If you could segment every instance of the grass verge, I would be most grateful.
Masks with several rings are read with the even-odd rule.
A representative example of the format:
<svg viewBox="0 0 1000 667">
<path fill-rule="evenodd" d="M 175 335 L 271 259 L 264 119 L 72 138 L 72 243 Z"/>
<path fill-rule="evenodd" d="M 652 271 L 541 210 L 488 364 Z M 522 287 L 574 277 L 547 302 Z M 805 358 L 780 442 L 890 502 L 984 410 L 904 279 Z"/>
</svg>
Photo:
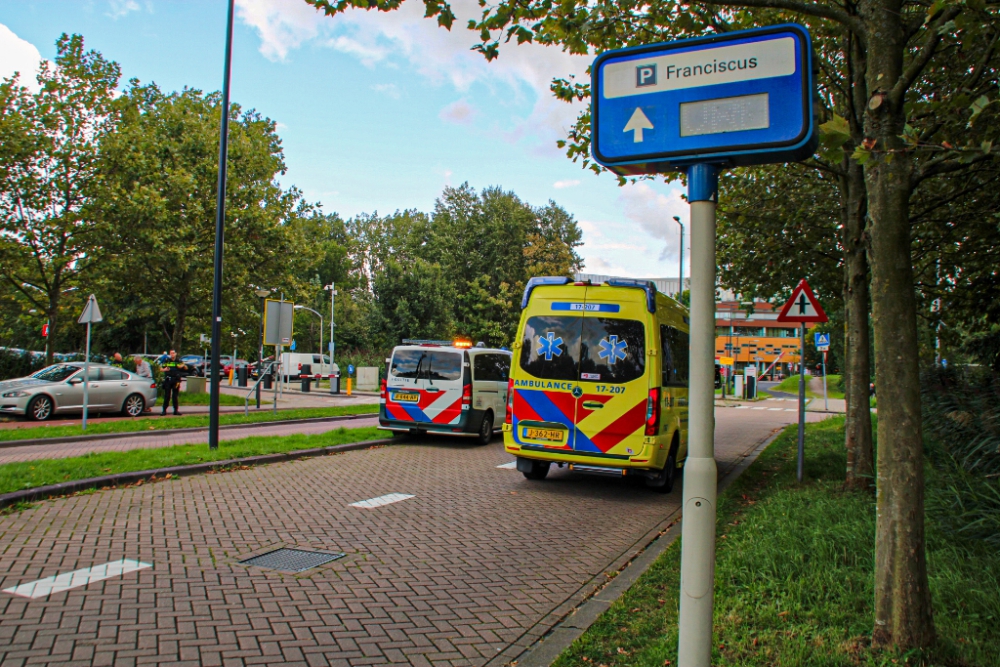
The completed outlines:
<svg viewBox="0 0 1000 667">
<path fill-rule="evenodd" d="M 192 393 L 182 392 L 178 394 L 179 401 L 179 405 L 204 406 L 208 405 L 210 400 L 210 394 L 206 392 L 202 393 Z M 220 392 L 220 405 L 231 406 L 244 406 L 244 397 Z M 158 397 L 156 407 L 162 408 L 162 395 Z M 262 399 L 262 404 L 266 403 L 270 405 L 271 401 Z M 255 401 L 251 399 L 251 404 L 255 405 Z"/>
<path fill-rule="evenodd" d="M 208 427 L 208 413 L 175 417 L 155 417 L 127 419 L 89 424 L 85 432 L 78 426 L 59 425 L 51 426 L 46 425 L 18 428 L 0 429 L 0 442 L 37 438 L 67 437 L 72 436 L 186 428 Z M 220 414 L 221 425 L 243 424 L 370 413 L 378 412 L 378 404 L 365 404 L 319 408 L 307 408 L 292 410 L 281 410 L 276 413 L 269 410 L 252 411 L 246 417 L 241 413 Z"/>
<path fill-rule="evenodd" d="M 1000 633 L 995 632 L 1000 615 L 1000 555 L 981 544 L 963 543 L 947 537 L 928 519 L 928 559 L 938 641 L 931 651 L 920 655 L 903 655 L 871 649 L 869 641 L 873 620 L 874 499 L 842 491 L 845 463 L 842 417 L 807 425 L 805 485 L 795 484 L 794 427 L 786 430 L 719 499 L 713 666 L 884 666 L 910 664 L 984 667 L 1000 664 Z M 676 664 L 680 553 L 679 540 L 579 639 L 553 664 L 557 667 L 599 666 L 658 667 Z M 935 475 L 928 476 L 928 494 L 937 493 Z"/>
<path fill-rule="evenodd" d="M 113 474 L 286 452 L 378 439 L 385 435 L 374 427 L 352 429 L 342 428 L 319 434 L 302 434 L 280 437 L 256 437 L 220 442 L 218 450 L 212 451 L 203 444 L 113 452 L 94 453 L 78 457 L 29 461 L 0 465 L 0 494 L 64 482 Z"/>
</svg>

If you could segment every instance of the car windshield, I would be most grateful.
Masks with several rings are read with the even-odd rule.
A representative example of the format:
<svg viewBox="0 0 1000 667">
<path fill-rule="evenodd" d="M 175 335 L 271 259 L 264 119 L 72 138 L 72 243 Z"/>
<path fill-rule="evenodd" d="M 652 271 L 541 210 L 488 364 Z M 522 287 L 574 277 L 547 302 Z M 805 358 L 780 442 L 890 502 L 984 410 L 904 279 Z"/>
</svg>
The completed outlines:
<svg viewBox="0 0 1000 667">
<path fill-rule="evenodd" d="M 617 384 L 637 379 L 644 374 L 645 344 L 645 331 L 642 322 L 614 318 L 567 316 L 537 316 L 529 318 L 525 325 L 520 362 L 521 368 L 535 377 L 543 379 L 596 381 Z"/>
<path fill-rule="evenodd" d="M 54 365 L 37 372 L 31 376 L 32 378 L 50 382 L 60 382 L 65 380 L 81 369 L 81 367 L 73 365 Z"/>
</svg>

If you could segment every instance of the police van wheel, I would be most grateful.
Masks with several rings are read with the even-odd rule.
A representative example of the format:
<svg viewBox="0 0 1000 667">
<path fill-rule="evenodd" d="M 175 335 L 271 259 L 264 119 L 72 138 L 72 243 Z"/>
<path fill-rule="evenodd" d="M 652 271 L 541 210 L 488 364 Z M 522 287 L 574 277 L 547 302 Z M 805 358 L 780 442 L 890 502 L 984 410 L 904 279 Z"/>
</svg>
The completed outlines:
<svg viewBox="0 0 1000 667">
<path fill-rule="evenodd" d="M 670 493 L 673 489 L 676 478 L 677 469 L 676 462 L 676 455 L 672 450 L 663 468 L 656 477 L 650 478 L 646 478 L 645 482 L 647 487 L 661 493 Z"/>
<path fill-rule="evenodd" d="M 530 480 L 542 480 L 546 478 L 550 468 L 550 463 L 541 461 L 530 461 L 530 469 L 523 472 L 524 477 Z"/>
<path fill-rule="evenodd" d="M 487 411 L 483 418 L 477 440 L 477 444 L 482 445 L 488 445 L 493 436 L 493 415 L 491 411 Z"/>
</svg>

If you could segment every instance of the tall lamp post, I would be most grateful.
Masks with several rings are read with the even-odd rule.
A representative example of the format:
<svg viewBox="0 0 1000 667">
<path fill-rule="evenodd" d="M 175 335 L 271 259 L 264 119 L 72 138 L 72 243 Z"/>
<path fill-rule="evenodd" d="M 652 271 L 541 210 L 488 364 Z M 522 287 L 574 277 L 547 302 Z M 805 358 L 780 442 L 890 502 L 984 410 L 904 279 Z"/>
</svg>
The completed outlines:
<svg viewBox="0 0 1000 667">
<path fill-rule="evenodd" d="M 235 0 L 228 0 L 227 32 L 225 51 L 223 91 L 220 111 L 221 115 L 215 239 L 214 258 L 214 280 L 212 306 L 211 375 L 209 438 L 210 451 L 219 448 L 219 408 L 220 386 L 219 378 L 221 345 L 222 295 L 224 231 L 230 100 L 230 81 L 234 6 Z"/>
<path fill-rule="evenodd" d="M 682 301 L 683 287 L 684 248 L 684 226 L 679 217 L 680 216 L 673 216 L 673 219 L 677 222 L 680 227 L 679 267 L 679 277 L 678 302 Z"/>
<path fill-rule="evenodd" d="M 330 284 L 325 286 L 323 290 L 330 291 L 331 295 L 330 329 L 330 342 L 329 346 L 330 358 L 330 372 L 333 373 L 333 369 L 335 349 L 335 342 L 334 333 L 335 329 L 334 314 L 334 303 L 337 292 L 335 288 L 335 283 L 331 282 Z"/>
</svg>

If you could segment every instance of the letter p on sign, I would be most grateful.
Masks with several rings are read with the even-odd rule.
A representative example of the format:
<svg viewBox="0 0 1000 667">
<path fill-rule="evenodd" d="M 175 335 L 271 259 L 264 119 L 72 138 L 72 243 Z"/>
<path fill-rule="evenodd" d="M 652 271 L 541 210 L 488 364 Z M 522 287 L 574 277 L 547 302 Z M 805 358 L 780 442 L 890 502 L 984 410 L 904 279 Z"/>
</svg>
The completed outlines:
<svg viewBox="0 0 1000 667">
<path fill-rule="evenodd" d="M 641 87 L 652 86 L 656 85 L 656 64 L 649 64 L 647 65 L 641 65 L 636 67 L 636 86 Z"/>
</svg>

